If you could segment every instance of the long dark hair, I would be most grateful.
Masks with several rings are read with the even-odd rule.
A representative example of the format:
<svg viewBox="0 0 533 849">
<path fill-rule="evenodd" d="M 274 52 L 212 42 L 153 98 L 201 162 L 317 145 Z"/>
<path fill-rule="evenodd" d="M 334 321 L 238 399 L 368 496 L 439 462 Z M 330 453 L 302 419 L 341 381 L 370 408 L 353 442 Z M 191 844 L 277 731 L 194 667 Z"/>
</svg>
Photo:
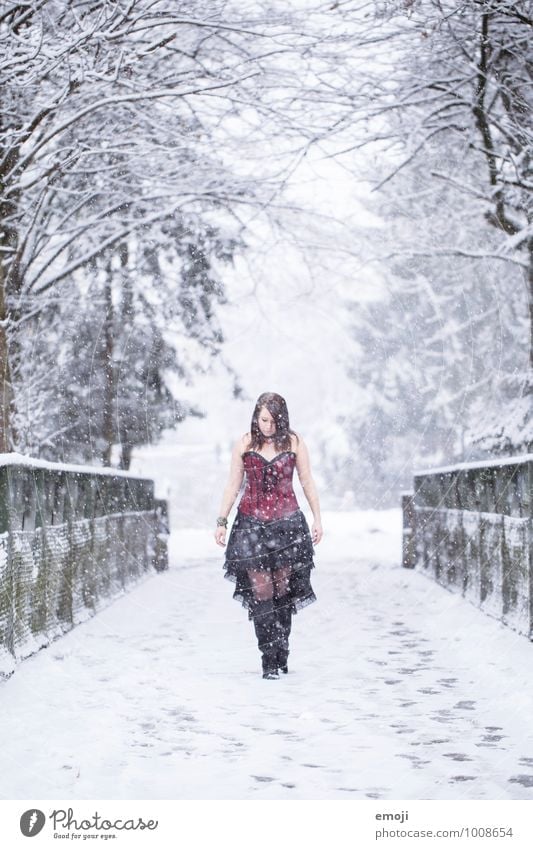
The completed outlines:
<svg viewBox="0 0 533 849">
<path fill-rule="evenodd" d="M 288 409 L 285 399 L 276 393 L 267 392 L 260 395 L 256 403 L 252 417 L 250 430 L 251 438 L 249 449 L 254 450 L 260 450 L 266 441 L 260 429 L 258 420 L 260 411 L 264 406 L 273 418 L 276 426 L 275 435 L 273 443 L 277 451 L 286 451 L 291 449 L 291 435 L 298 437 L 296 433 L 290 428 Z"/>
</svg>

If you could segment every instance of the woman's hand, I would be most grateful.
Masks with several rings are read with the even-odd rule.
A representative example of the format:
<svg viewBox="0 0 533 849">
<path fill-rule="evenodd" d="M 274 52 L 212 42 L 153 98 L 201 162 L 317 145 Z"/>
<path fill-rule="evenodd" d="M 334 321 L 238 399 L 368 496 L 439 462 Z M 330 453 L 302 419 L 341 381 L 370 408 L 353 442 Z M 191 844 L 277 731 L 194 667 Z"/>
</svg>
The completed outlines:
<svg viewBox="0 0 533 849">
<path fill-rule="evenodd" d="M 315 521 L 312 525 L 311 533 L 312 541 L 315 545 L 319 543 L 323 536 L 323 531 L 322 526 L 320 521 Z"/>
<path fill-rule="evenodd" d="M 222 526 L 217 526 L 214 535 L 216 543 L 221 546 L 225 546 L 226 542 L 225 543 L 226 533 L 226 527 Z"/>
</svg>

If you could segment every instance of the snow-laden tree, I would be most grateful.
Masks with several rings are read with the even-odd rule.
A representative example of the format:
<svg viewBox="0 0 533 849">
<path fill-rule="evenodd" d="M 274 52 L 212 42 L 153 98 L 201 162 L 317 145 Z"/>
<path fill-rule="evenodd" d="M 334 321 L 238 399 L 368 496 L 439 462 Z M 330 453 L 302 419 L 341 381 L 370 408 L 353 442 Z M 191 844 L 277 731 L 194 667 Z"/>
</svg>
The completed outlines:
<svg viewBox="0 0 533 849">
<path fill-rule="evenodd" d="M 383 429 L 382 463 L 391 455 L 390 439 L 402 432 L 404 418 L 401 411 L 412 390 L 411 442 L 413 459 L 448 459 L 473 451 L 527 451 L 532 441 L 533 278 L 532 177 L 533 95 L 531 77 L 533 20 L 531 3 L 420 0 L 387 2 L 366 6 L 368 24 L 351 61 L 359 67 L 358 89 L 353 91 L 359 138 L 352 147 L 368 148 L 372 155 L 365 175 L 377 188 L 374 209 L 380 212 L 385 225 L 369 237 L 368 260 L 380 261 L 386 269 L 386 299 L 371 320 L 361 311 L 353 318 L 357 338 L 367 336 L 367 351 L 378 350 L 382 368 L 366 367 L 364 353 L 355 371 L 371 379 L 363 381 Z M 361 3 L 342 4 L 340 11 L 348 20 L 363 20 Z M 358 437 L 367 432 L 361 407 L 351 419 Z M 398 373 L 394 389 L 390 387 L 390 368 Z M 396 397 L 397 407 L 390 407 L 391 394 Z M 383 326 L 389 339 L 382 345 Z"/>
<path fill-rule="evenodd" d="M 336 96 L 325 73 L 333 58 L 324 36 L 306 32 L 304 7 L 293 12 L 276 0 L 232 4 L 218 0 L 109 0 L 91 5 L 82 0 L 8 0 L 0 12 L 0 415 L 0 452 L 12 449 L 15 438 L 13 423 L 21 420 L 28 375 L 18 367 L 26 360 L 25 340 L 33 335 L 28 329 L 51 299 L 55 304 L 73 280 L 91 279 L 92 268 L 109 264 L 109 256 L 129 239 L 150 240 L 157 231 L 165 237 L 162 221 L 181 227 L 182 219 L 195 220 L 200 231 L 205 216 L 215 212 L 222 240 L 232 241 L 250 213 L 259 214 L 273 204 L 293 166 L 309 147 L 348 115 L 349 99 Z M 323 52 L 313 60 L 317 43 Z"/>
<path fill-rule="evenodd" d="M 213 226 L 200 232 L 184 221 L 153 226 L 150 240 L 123 242 L 118 248 L 92 260 L 90 282 L 78 273 L 62 285 L 60 299 L 52 300 L 25 326 L 33 351 L 26 368 L 23 360 L 17 369 L 16 396 L 27 404 L 13 416 L 13 437 L 17 450 L 70 461 L 97 461 L 110 464 L 113 445 L 120 445 L 120 466 L 128 469 L 133 446 L 156 441 L 165 427 L 173 427 L 187 415 L 199 412 L 180 399 L 175 384 L 190 383 L 197 372 L 208 370 L 214 357 L 220 354 L 223 338 L 214 306 L 224 302 L 223 288 L 216 267 L 232 258 L 235 244 L 221 238 Z M 40 402 L 32 407 L 34 393 Z"/>
</svg>

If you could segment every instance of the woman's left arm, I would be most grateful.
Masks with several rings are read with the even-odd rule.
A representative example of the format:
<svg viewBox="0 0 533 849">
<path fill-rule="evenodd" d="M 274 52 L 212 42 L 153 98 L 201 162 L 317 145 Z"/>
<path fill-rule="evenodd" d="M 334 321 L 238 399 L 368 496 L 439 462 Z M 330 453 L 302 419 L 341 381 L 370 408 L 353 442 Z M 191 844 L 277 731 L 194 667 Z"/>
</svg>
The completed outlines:
<svg viewBox="0 0 533 849">
<path fill-rule="evenodd" d="M 314 480 L 311 473 L 310 463 L 308 450 L 302 438 L 300 437 L 297 445 L 296 458 L 296 467 L 300 482 L 309 505 L 312 512 L 314 521 L 311 530 L 313 543 L 317 544 L 321 539 L 323 534 L 319 501 L 318 494 Z"/>
</svg>

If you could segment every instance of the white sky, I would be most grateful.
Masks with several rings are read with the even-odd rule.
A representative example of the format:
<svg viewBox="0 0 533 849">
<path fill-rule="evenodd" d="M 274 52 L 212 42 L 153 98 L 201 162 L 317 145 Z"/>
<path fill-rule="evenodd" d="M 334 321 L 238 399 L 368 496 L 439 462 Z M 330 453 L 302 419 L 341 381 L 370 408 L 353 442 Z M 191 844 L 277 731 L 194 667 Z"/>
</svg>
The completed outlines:
<svg viewBox="0 0 533 849">
<path fill-rule="evenodd" d="M 232 441 L 247 429 L 255 400 L 263 391 L 274 391 L 284 396 L 288 403 L 292 426 L 309 439 L 329 433 L 339 412 L 353 404 L 353 385 L 346 375 L 346 366 L 354 350 L 355 342 L 347 321 L 345 302 L 377 296 L 381 285 L 378 271 L 370 266 L 362 267 L 361 258 L 365 252 L 360 227 L 378 223 L 365 209 L 358 197 L 368 195 L 368 188 L 354 179 L 338 161 L 323 159 L 318 151 L 312 162 L 307 160 L 294 173 L 287 197 L 288 201 L 304 205 L 318 214 L 315 218 L 292 215 L 292 223 L 298 239 L 307 243 L 299 249 L 292 236 L 254 225 L 247 254 L 237 260 L 234 267 L 221 269 L 229 303 L 220 310 L 226 341 L 221 355 L 236 371 L 249 398 L 244 402 L 231 401 L 229 383 L 219 366 L 211 376 L 200 378 L 193 388 L 178 387 L 177 391 L 210 412 L 208 430 L 223 442 Z M 178 443 L 185 434 L 182 426 L 175 432 Z M 197 420 L 193 426 L 202 429 Z"/>
</svg>

